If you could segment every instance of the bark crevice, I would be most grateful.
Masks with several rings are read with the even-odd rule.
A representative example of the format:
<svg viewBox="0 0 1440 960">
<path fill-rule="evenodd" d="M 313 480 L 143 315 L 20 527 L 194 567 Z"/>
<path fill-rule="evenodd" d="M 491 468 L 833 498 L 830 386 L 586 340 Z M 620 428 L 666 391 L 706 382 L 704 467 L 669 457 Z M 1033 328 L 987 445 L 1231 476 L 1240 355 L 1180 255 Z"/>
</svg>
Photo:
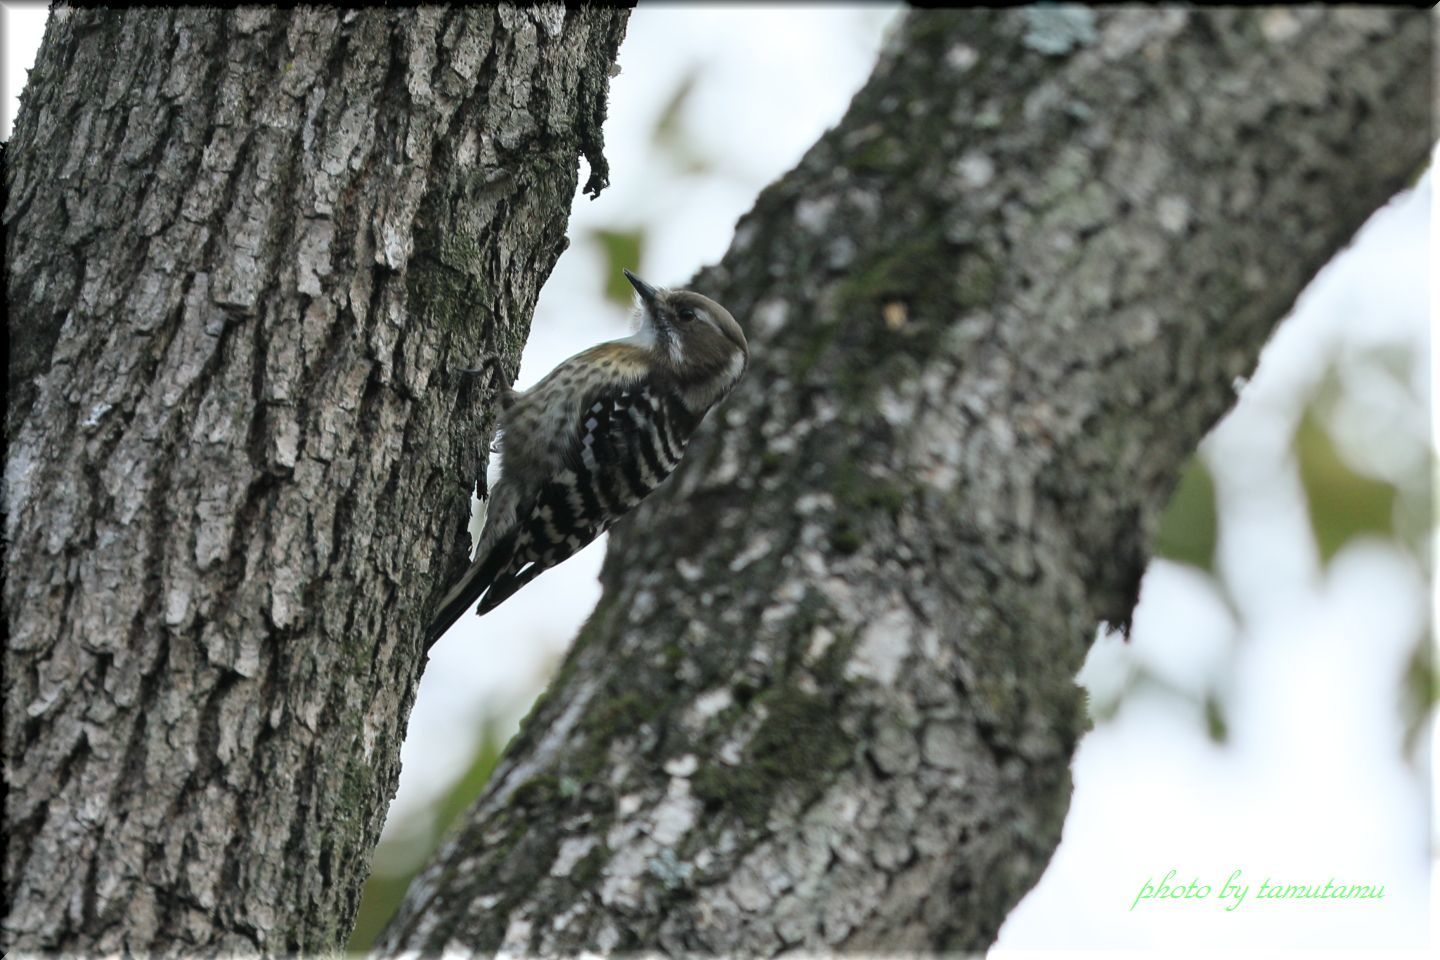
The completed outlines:
<svg viewBox="0 0 1440 960">
<path fill-rule="evenodd" d="M 1038 879 L 1058 841 L 1070 796 L 1069 763 L 1087 720 L 1074 679 L 1099 621 L 1127 622 L 1156 523 L 1185 458 L 1234 399 L 1234 385 L 1306 282 L 1423 163 L 1429 146 L 1429 26 L 1423 14 L 1401 11 L 1284 11 L 1216 10 L 1023 11 L 910 14 L 844 118 L 742 218 L 727 256 L 686 285 L 719 299 L 747 328 L 753 360 L 743 383 L 696 437 L 675 477 L 612 531 L 600 603 L 471 813 L 417 883 L 382 944 L 385 950 L 567 953 L 632 949 L 769 955 L 789 946 L 822 951 L 985 950 L 1010 909 Z"/>
<path fill-rule="evenodd" d="M 468 513 L 468 477 L 485 468 L 481 434 L 495 414 L 488 394 L 461 403 L 441 361 L 472 336 L 489 335 L 514 362 L 576 191 L 584 128 L 603 99 L 627 13 L 554 7 L 450 10 L 198 9 L 112 11 L 56 8 L 5 154 L 7 283 L 11 353 L 6 474 L 6 897 L 5 950 L 166 953 L 323 951 L 344 944 L 398 770 L 399 746 L 421 666 L 419 624 L 464 550 L 450 535 Z M 464 285 L 415 290 L 416 251 L 450 242 L 453 226 L 468 239 L 452 262 Z"/>
</svg>

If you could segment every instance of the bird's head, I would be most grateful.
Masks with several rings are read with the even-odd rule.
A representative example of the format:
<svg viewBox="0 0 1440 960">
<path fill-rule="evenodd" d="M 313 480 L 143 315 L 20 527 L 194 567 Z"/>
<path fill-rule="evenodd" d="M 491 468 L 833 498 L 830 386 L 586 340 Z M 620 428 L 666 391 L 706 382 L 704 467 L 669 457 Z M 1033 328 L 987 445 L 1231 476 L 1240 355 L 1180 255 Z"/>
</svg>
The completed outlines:
<svg viewBox="0 0 1440 960">
<path fill-rule="evenodd" d="M 674 291 L 653 287 L 626 269 L 624 274 L 639 295 L 640 328 L 635 337 L 636 342 L 654 351 L 657 362 L 671 369 L 683 389 L 687 404 L 693 409 L 706 409 L 727 394 L 744 372 L 748 363 L 748 344 L 739 324 L 724 307 L 707 297 L 691 291 Z"/>
</svg>

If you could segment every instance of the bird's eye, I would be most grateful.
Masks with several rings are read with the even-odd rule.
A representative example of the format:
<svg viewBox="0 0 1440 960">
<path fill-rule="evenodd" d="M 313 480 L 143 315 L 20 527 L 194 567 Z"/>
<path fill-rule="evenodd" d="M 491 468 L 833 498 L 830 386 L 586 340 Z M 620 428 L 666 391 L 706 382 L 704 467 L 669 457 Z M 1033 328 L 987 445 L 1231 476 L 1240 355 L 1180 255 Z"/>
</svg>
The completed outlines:
<svg viewBox="0 0 1440 960">
<path fill-rule="evenodd" d="M 679 310 L 678 313 L 678 317 L 682 320 L 688 322 L 694 320 L 696 316 L 695 311 L 691 308 L 687 307 Z"/>
</svg>

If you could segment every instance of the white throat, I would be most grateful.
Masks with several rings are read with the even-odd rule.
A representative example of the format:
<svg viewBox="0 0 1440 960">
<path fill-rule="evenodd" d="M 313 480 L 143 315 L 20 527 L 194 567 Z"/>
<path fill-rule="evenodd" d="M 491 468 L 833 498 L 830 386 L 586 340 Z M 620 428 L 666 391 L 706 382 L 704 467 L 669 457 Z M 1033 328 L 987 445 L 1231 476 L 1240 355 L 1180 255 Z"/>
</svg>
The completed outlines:
<svg viewBox="0 0 1440 960">
<path fill-rule="evenodd" d="M 637 306 L 636 311 L 639 321 L 639 327 L 634 333 L 620 341 L 647 350 L 656 350 L 663 347 L 673 363 L 678 366 L 683 362 L 684 356 L 679 337 L 672 335 L 665 335 L 657 326 L 649 311 L 642 306 Z"/>
</svg>

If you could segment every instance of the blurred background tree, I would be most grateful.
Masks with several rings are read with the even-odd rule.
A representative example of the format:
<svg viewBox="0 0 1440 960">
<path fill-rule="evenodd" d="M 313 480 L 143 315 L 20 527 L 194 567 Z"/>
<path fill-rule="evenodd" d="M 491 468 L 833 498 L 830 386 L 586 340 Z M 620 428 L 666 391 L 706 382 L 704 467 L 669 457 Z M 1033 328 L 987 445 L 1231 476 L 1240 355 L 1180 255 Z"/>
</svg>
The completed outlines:
<svg viewBox="0 0 1440 960">
<path fill-rule="evenodd" d="M 1131 640 L 1100 636 L 1083 677 L 1098 728 L 1124 731 L 1160 711 L 1223 750 L 1258 722 L 1246 708 L 1238 732 L 1231 714 L 1250 677 L 1276 684 L 1275 672 L 1240 655 L 1244 644 L 1264 644 L 1275 623 L 1317 604 L 1347 551 L 1356 561 L 1337 575 L 1361 584 L 1376 576 L 1390 578 L 1401 602 L 1414 613 L 1398 671 L 1380 654 L 1371 668 L 1389 679 L 1390 701 L 1323 701 L 1317 689 L 1311 709 L 1394 710 L 1398 726 L 1388 749 L 1415 774 L 1411 784 L 1422 799 L 1427 762 L 1421 741 L 1434 700 L 1426 600 L 1432 532 L 1429 338 L 1425 273 L 1430 189 L 1427 176 L 1408 197 L 1399 198 L 1314 284 L 1268 349 L 1253 384 L 1236 383 L 1242 401 L 1191 461 L 1162 523 Z M 611 100 L 612 145 L 631 144 L 635 155 L 617 159 L 613 191 L 593 206 L 577 204 L 570 234 L 575 240 L 542 299 L 521 382 L 589 343 L 622 333 L 631 295 L 619 272 L 638 263 L 664 283 L 719 255 L 756 191 L 789 166 L 820 130 L 835 120 L 865 76 L 894 11 L 809 9 L 783 20 L 774 12 L 642 8 L 632 18 Z M 416 724 L 411 737 L 473 736 L 470 763 L 444 763 L 461 778 L 430 777 L 424 798 L 401 804 L 378 851 L 352 948 L 366 948 L 458 812 L 477 798 L 499 751 L 589 609 L 602 546 L 563 574 L 574 579 L 539 585 L 511 627 L 483 631 L 472 623 L 463 643 L 478 661 L 500 657 L 498 637 L 534 636 L 545 616 L 544 656 L 529 664 L 524 682 L 505 682 L 505 705 L 483 700 L 480 720 L 462 725 Z M 1053 914 L 1035 915 L 1026 904 L 1002 934 L 1000 945 L 1044 945 L 1024 931 L 1047 927 L 1076 934 Z M 783 56 L 715 60 L 715 47 L 756 38 L 785 38 Z M 834 51 L 845 51 L 849 65 L 827 71 L 839 93 L 799 95 L 785 88 L 794 78 L 821 74 Z M 744 127 L 758 117 L 792 136 L 783 149 L 761 150 L 772 138 Z M 1102 787 L 1082 776 L 1094 753 L 1077 758 L 1076 807 Z M 1423 821 L 1411 818 L 1395 829 L 1424 854 Z M 1141 751 L 1122 749 L 1140 777 L 1150 761 Z M 1278 612 L 1253 599 L 1255 588 L 1281 598 Z M 556 596 L 574 605 L 557 626 Z M 1069 832 L 1055 863 L 1067 863 Z M 1107 790 L 1112 808 L 1123 779 Z M 1065 919 L 1087 912 L 1073 904 Z M 1111 942 L 1093 930 L 1097 947 Z"/>
</svg>

